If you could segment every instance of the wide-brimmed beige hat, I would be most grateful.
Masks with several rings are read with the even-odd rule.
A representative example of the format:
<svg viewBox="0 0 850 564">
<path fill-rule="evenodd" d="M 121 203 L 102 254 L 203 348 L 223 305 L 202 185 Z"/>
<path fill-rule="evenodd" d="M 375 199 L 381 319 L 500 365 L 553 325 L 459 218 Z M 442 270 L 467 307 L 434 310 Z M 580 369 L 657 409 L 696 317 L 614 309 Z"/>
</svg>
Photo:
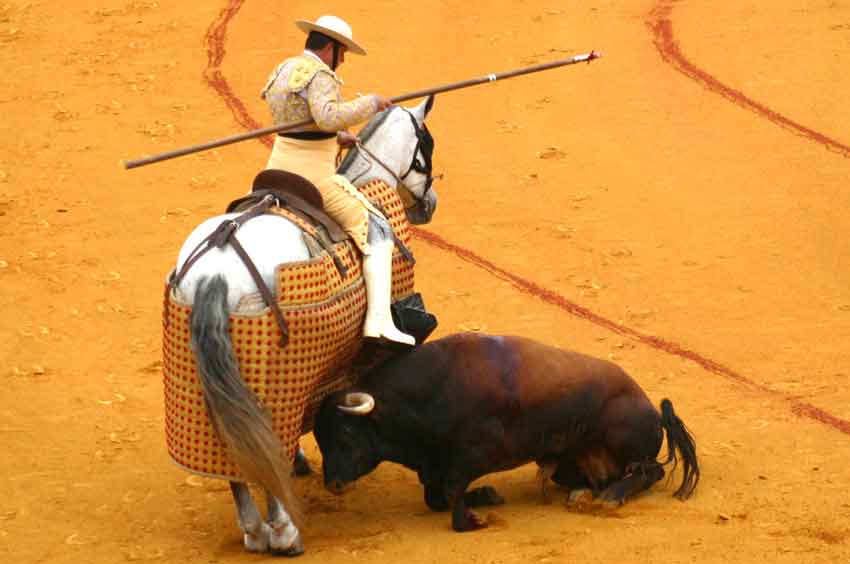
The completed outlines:
<svg viewBox="0 0 850 564">
<path fill-rule="evenodd" d="M 340 18 L 332 15 L 323 15 L 314 22 L 303 20 L 296 21 L 296 26 L 306 33 L 316 31 L 332 38 L 342 44 L 352 53 L 362 55 L 366 55 L 366 50 L 354 41 L 352 35 L 352 30 L 349 24 Z"/>
</svg>

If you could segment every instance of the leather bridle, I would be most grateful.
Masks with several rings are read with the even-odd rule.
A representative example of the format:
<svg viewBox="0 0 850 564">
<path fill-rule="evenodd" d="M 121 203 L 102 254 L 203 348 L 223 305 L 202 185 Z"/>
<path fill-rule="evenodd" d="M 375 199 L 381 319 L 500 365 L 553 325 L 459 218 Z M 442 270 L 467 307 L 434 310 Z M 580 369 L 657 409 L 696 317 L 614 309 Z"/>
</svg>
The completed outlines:
<svg viewBox="0 0 850 564">
<path fill-rule="evenodd" d="M 417 138 L 417 142 L 410 165 L 405 173 L 400 176 L 365 146 L 358 137 L 355 142 L 356 147 L 370 159 L 378 164 L 393 176 L 399 186 L 405 187 L 415 201 L 421 204 L 425 199 L 435 178 L 442 178 L 442 175 L 432 176 L 432 158 L 434 147 L 434 141 L 424 122 L 421 126 L 409 110 L 402 108 L 409 116 Z M 425 175 L 425 189 L 419 197 L 403 182 L 412 171 L 418 172 Z"/>
</svg>

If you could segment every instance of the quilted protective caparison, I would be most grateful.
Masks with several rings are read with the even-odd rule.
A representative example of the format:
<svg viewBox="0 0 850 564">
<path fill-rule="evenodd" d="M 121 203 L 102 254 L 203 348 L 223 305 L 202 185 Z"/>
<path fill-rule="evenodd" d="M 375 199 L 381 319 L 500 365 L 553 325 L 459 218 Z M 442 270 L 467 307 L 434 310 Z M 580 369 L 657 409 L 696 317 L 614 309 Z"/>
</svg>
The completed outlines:
<svg viewBox="0 0 850 564">
<path fill-rule="evenodd" d="M 311 431 L 318 406 L 328 393 L 352 384 L 356 375 L 350 364 L 362 346 L 362 329 L 366 308 L 366 292 L 363 280 L 359 254 L 351 240 L 335 244 L 334 250 L 348 269 L 345 277 L 341 277 L 327 252 L 308 261 L 279 265 L 277 270 L 278 300 L 289 330 L 289 343 L 280 347 L 280 331 L 270 309 L 251 315 L 231 314 L 229 330 L 242 377 L 271 415 L 274 427 L 288 456 L 294 456 L 300 435 Z M 173 293 L 168 293 L 164 303 L 163 324 L 163 365 L 166 443 L 169 454 L 178 465 L 193 473 L 237 481 L 241 479 L 239 470 L 230 460 L 223 444 L 214 431 L 207 414 L 190 343 L 189 318 L 192 307 L 176 300 Z M 383 182 L 373 181 L 359 189 L 370 201 L 381 203 L 399 240 L 410 247 L 411 234 L 398 193 Z M 414 291 L 414 265 L 402 257 L 396 248 L 393 257 L 393 299 L 405 298 Z M 275 210 L 277 214 L 288 215 L 287 210 Z M 301 223 L 300 218 L 290 215 L 294 222 Z"/>
</svg>

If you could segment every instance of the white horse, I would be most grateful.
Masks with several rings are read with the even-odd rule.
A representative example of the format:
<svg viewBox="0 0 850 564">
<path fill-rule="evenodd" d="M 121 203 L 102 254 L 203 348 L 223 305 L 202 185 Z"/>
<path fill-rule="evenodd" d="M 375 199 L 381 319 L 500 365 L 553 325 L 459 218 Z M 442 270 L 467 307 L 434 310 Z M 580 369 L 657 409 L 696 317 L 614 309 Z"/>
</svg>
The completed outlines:
<svg viewBox="0 0 850 564">
<path fill-rule="evenodd" d="M 303 552 L 303 543 L 297 525 L 297 498 L 291 486 L 291 466 L 269 421 L 255 397 L 242 380 L 227 330 L 229 312 L 244 312 L 239 303 L 244 296 L 257 294 L 258 286 L 237 253 L 229 244 L 220 249 L 212 247 L 186 271 L 175 289 L 182 302 L 191 305 L 192 346 L 209 418 L 219 436 L 228 447 L 228 453 L 247 481 L 256 482 L 266 490 L 268 517 L 263 519 L 245 482 L 230 482 L 238 513 L 238 523 L 244 534 L 244 545 L 250 551 L 270 551 L 294 556 Z M 374 117 L 360 134 L 361 144 L 351 150 L 338 171 L 358 187 L 378 178 L 392 187 L 407 189 L 413 203 L 405 209 L 408 220 L 415 224 L 428 223 L 435 209 L 437 197 L 431 186 L 431 154 L 434 144 L 423 123 L 433 104 L 433 96 L 411 109 L 395 106 Z M 238 239 L 273 296 L 276 292 L 275 268 L 281 264 L 310 259 L 310 253 L 297 226 L 283 217 L 263 214 L 238 227 Z M 194 250 L 221 224 L 232 220 L 240 214 L 230 213 L 207 219 L 191 233 L 181 248 L 175 270 L 179 272 Z M 370 237 L 386 236 L 385 232 L 370 225 Z"/>
</svg>

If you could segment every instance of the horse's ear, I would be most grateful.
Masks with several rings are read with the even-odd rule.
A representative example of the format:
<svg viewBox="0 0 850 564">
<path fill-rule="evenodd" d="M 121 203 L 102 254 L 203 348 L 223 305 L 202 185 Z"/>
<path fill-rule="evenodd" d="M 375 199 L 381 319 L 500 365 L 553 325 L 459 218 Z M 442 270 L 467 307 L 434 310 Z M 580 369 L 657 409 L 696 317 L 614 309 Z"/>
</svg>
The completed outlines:
<svg viewBox="0 0 850 564">
<path fill-rule="evenodd" d="M 429 114 L 433 107 L 435 99 L 435 95 L 432 94 L 427 97 L 426 102 L 424 110 L 424 116 L 427 116 Z"/>
<path fill-rule="evenodd" d="M 430 95 L 422 102 L 413 108 L 412 107 L 411 111 L 420 123 L 424 122 L 425 118 L 431 110 L 433 106 L 434 100 L 434 96 Z"/>
</svg>

